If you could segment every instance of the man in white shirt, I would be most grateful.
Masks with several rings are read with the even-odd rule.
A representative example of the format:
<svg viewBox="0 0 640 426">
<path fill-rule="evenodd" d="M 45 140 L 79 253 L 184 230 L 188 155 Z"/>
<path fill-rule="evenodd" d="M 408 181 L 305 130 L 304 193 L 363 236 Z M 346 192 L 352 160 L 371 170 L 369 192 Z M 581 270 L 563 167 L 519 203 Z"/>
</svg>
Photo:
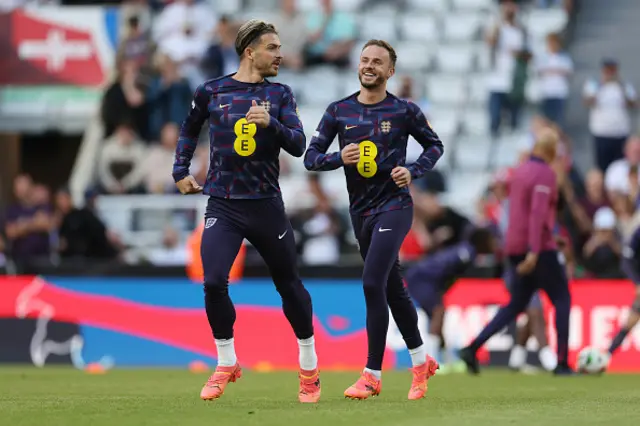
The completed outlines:
<svg viewBox="0 0 640 426">
<path fill-rule="evenodd" d="M 489 101 L 490 127 L 492 135 L 496 139 L 500 127 L 502 111 L 509 110 L 512 128 L 516 128 L 521 105 L 510 100 L 509 95 L 513 88 L 516 59 L 525 48 L 525 34 L 522 28 L 516 22 L 517 5 L 511 2 L 507 2 L 502 4 L 502 19 L 487 35 L 487 42 L 493 51 L 493 68 L 488 80 L 488 88 L 490 92 Z"/>
<path fill-rule="evenodd" d="M 573 72 L 573 63 L 569 55 L 562 51 L 562 47 L 559 35 L 554 33 L 547 36 L 547 52 L 536 62 L 536 70 L 540 78 L 540 86 L 542 98 L 541 105 L 541 111 L 544 116 L 551 121 L 561 126 L 564 126 L 564 112 L 566 101 L 569 95 L 569 78 Z"/>
<path fill-rule="evenodd" d="M 640 137 L 636 136 L 631 136 L 627 141 L 624 148 L 624 158 L 616 160 L 610 164 L 606 171 L 605 178 L 605 188 L 611 200 L 615 194 L 630 195 L 631 185 L 630 179 L 632 168 L 637 168 L 640 164 Z"/>
<path fill-rule="evenodd" d="M 611 163 L 623 157 L 623 148 L 626 140 L 631 133 L 631 119 L 629 110 L 636 106 L 637 96 L 635 89 L 632 85 L 621 80 L 618 71 L 618 64 L 616 60 L 610 59 L 605 59 L 602 64 L 600 80 L 591 80 L 585 83 L 583 94 L 585 103 L 590 110 L 589 123 L 589 128 L 595 142 L 596 164 L 604 172 Z"/>
</svg>

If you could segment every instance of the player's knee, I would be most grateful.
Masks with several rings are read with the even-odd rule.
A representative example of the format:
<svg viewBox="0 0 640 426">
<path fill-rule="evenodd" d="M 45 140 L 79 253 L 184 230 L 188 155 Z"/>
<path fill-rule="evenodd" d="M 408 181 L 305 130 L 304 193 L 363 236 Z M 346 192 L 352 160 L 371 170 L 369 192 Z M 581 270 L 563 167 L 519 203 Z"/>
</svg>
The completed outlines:
<svg viewBox="0 0 640 426">
<path fill-rule="evenodd" d="M 205 276 L 204 287 L 205 294 L 210 295 L 226 294 L 228 291 L 228 277 L 223 274 L 213 274 Z"/>
</svg>

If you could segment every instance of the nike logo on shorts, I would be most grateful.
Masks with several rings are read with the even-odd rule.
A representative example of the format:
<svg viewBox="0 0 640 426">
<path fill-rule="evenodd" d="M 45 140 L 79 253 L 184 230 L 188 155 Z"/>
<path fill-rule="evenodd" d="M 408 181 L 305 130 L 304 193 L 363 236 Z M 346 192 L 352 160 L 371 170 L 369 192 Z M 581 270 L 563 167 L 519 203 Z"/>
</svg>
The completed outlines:
<svg viewBox="0 0 640 426">
<path fill-rule="evenodd" d="M 279 235 L 278 234 L 278 239 L 280 240 L 286 235 L 288 231 L 285 231 L 283 234 Z"/>
<path fill-rule="evenodd" d="M 391 231 L 391 228 L 379 228 L 379 232 L 384 232 Z"/>
</svg>

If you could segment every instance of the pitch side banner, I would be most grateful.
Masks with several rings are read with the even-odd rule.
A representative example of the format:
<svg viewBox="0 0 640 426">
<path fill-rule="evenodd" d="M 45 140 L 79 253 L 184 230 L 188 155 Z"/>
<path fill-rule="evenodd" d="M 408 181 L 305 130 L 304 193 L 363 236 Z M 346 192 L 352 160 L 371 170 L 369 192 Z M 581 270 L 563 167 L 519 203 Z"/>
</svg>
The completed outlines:
<svg viewBox="0 0 640 426">
<path fill-rule="evenodd" d="M 38 366 L 63 362 L 82 368 L 88 363 L 105 363 L 120 366 L 185 366 L 194 361 L 215 362 L 216 351 L 203 308 L 202 288 L 185 279 L 70 278 L 22 276 L 18 277 L 0 277 L 0 362 L 30 362 Z M 230 288 L 237 309 L 236 336 L 237 354 L 245 367 L 258 369 L 298 369 L 297 344 L 289 325 L 281 312 L 281 301 L 270 280 L 263 279 L 246 280 Z M 304 280 L 313 298 L 317 347 L 323 370 L 360 370 L 366 358 L 365 305 L 359 280 Z M 585 281 L 572 283 L 572 302 L 570 344 L 572 360 L 580 348 L 589 345 L 607 347 L 619 324 L 626 318 L 635 290 L 630 282 L 619 280 Z M 501 280 L 468 279 L 459 281 L 446 297 L 445 338 L 451 347 L 462 347 L 494 316 L 498 305 L 508 299 Z M 629 336 L 612 362 L 611 371 L 640 372 L 640 329 L 636 329 Z M 390 325 L 384 368 L 406 368 L 410 366 L 410 358 L 394 322 Z M 504 366 L 513 341 L 509 330 L 505 330 L 486 344 L 481 354 L 484 363 Z M 555 341 L 553 311 L 546 306 L 550 341 Z M 420 327 L 423 334 L 428 326 L 425 314 L 420 314 Z"/>
<path fill-rule="evenodd" d="M 116 8 L 94 7 L 44 7 L 17 9 L 7 14 L 0 14 L 0 55 L 2 59 L 0 70 L 0 85 L 28 86 L 41 85 L 51 86 L 60 85 L 91 87 L 99 86 L 107 80 L 114 64 L 118 40 L 118 12 Z"/>
</svg>

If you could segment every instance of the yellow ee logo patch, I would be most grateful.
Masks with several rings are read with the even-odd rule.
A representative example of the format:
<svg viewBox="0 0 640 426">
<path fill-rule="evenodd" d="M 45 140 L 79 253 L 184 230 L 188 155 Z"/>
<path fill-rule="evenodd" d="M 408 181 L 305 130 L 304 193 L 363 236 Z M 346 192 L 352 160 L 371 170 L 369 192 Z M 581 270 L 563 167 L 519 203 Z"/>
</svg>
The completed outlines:
<svg viewBox="0 0 640 426">
<path fill-rule="evenodd" d="M 235 123 L 234 128 L 235 135 L 237 136 L 234 142 L 234 151 L 241 156 L 251 156 L 256 150 L 256 142 L 254 138 L 257 131 L 256 124 L 247 122 L 246 118 L 241 118 Z"/>
<path fill-rule="evenodd" d="M 357 166 L 358 173 L 362 176 L 366 178 L 370 178 L 374 176 L 377 172 L 377 164 L 375 161 L 378 152 L 377 147 L 373 142 L 369 141 L 364 141 L 359 144 L 360 156 Z"/>
</svg>

